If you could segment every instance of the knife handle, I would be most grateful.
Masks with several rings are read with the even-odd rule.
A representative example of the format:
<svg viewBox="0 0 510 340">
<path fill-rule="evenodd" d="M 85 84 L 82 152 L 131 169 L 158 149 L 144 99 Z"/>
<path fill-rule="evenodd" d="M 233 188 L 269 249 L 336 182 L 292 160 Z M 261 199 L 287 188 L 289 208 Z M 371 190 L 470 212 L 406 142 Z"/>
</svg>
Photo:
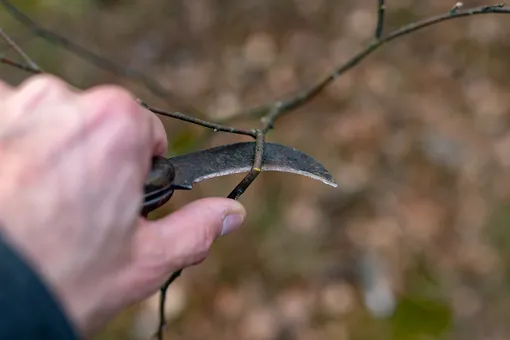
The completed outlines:
<svg viewBox="0 0 510 340">
<path fill-rule="evenodd" d="M 172 185 L 175 177 L 175 168 L 169 160 L 163 157 L 157 156 L 152 159 L 151 169 L 144 184 L 144 193 L 143 204 L 141 212 L 142 216 L 146 217 L 152 211 L 158 208 L 167 202 L 172 197 L 174 190 Z"/>
</svg>

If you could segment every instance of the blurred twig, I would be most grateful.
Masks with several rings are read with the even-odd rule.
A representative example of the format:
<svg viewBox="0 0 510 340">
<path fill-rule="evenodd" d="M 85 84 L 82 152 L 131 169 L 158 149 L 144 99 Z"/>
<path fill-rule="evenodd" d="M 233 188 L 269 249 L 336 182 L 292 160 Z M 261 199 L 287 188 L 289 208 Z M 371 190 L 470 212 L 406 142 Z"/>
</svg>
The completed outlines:
<svg viewBox="0 0 510 340">
<path fill-rule="evenodd" d="M 35 74 L 39 73 L 42 71 L 33 68 L 33 67 L 14 61 L 5 57 L 0 57 L 0 63 L 2 63 L 19 69 L 30 73 Z"/>
<path fill-rule="evenodd" d="M 482 6 L 449 12 L 405 25 L 383 36 L 382 31 L 385 8 L 384 3 L 382 9 L 378 6 L 378 19 L 379 23 L 376 32 L 376 39 L 372 40 L 367 46 L 357 53 L 346 62 L 332 70 L 329 74 L 312 86 L 301 91 L 294 95 L 290 95 L 290 99 L 282 100 L 282 99 L 240 112 L 220 121 L 224 123 L 230 121 L 246 118 L 254 118 L 261 117 L 271 112 L 274 107 L 279 106 L 282 115 L 298 108 L 312 100 L 341 75 L 356 66 L 367 57 L 385 44 L 395 39 L 409 34 L 424 28 L 446 21 L 463 17 L 486 14 L 510 14 L 510 8 L 505 7 L 505 4 L 500 3 L 495 5 L 487 6 Z M 378 0 L 380 5 L 385 1 Z M 377 38 L 377 34 L 381 34 L 381 37 Z"/>
<path fill-rule="evenodd" d="M 21 49 L 0 27 L 0 38 L 1 38 L 6 41 L 8 45 L 14 49 L 25 61 L 28 66 L 29 67 L 40 72 L 41 68 Z"/>
<path fill-rule="evenodd" d="M 156 339 L 163 339 L 164 335 L 163 333 L 166 325 L 165 308 L 166 298 L 166 294 L 169 287 L 182 273 L 182 269 L 173 273 L 170 277 L 160 289 L 160 293 L 159 316 L 159 323 L 157 331 L 155 335 Z"/>
<path fill-rule="evenodd" d="M 378 0 L 378 16 L 376 28 L 375 37 L 376 39 L 380 39 L 382 35 L 383 31 L 384 23 L 385 9 L 385 1 L 383 0 Z"/>
<path fill-rule="evenodd" d="M 61 47 L 62 47 L 100 68 L 107 70 L 119 76 L 127 78 L 141 83 L 151 92 L 157 96 L 164 99 L 171 99 L 185 107 L 187 111 L 191 112 L 198 115 L 203 115 L 200 111 L 188 103 L 183 103 L 183 100 L 178 98 L 165 89 L 158 82 L 139 71 L 122 66 L 91 51 L 66 38 L 46 29 L 39 25 L 21 11 L 8 0 L 0 0 L 0 2 L 13 17 L 29 29 L 33 34 Z"/>
</svg>

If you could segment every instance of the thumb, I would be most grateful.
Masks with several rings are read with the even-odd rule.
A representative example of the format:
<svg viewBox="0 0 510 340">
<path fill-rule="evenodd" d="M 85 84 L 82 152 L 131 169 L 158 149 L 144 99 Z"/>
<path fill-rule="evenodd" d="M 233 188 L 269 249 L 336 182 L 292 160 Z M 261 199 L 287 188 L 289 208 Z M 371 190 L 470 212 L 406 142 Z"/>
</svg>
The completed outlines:
<svg viewBox="0 0 510 340">
<path fill-rule="evenodd" d="M 165 252 L 164 256 L 169 266 L 185 267 L 203 261 L 213 242 L 219 237 L 227 234 L 239 228 L 247 214 L 244 208 L 238 201 L 225 198 L 206 198 L 192 202 L 166 217 L 156 221 L 151 221 L 144 229 L 155 237 L 151 242 L 153 247 L 159 245 Z"/>
<path fill-rule="evenodd" d="M 179 269 L 202 262 L 206 257 L 209 250 L 215 240 L 219 237 L 235 230 L 241 225 L 246 215 L 246 210 L 239 202 L 226 198 L 205 198 L 193 202 L 183 207 L 171 214 L 161 219 L 154 221 L 142 221 L 136 235 L 134 257 L 129 269 L 129 274 L 127 279 L 130 283 L 131 288 L 135 287 L 141 295 L 149 294 L 165 282 L 171 273 Z"/>
</svg>

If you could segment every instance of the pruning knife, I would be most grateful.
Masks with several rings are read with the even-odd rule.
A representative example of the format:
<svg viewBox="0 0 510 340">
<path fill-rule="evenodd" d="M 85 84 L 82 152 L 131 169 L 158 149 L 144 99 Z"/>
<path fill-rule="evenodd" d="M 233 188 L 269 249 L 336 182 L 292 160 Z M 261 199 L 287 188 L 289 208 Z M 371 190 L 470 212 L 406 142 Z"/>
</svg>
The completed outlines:
<svg viewBox="0 0 510 340">
<path fill-rule="evenodd" d="M 244 142 L 219 146 L 170 158 L 156 157 L 152 158 L 152 166 L 144 185 L 144 197 L 141 215 L 146 216 L 152 211 L 163 205 L 172 197 L 174 190 L 191 190 L 194 183 L 217 177 L 250 171 L 254 162 L 255 152 L 255 142 Z M 302 175 L 322 182 L 333 187 L 338 187 L 332 175 L 317 161 L 308 155 L 296 149 L 276 143 L 265 142 L 261 171 L 277 171 Z"/>
</svg>

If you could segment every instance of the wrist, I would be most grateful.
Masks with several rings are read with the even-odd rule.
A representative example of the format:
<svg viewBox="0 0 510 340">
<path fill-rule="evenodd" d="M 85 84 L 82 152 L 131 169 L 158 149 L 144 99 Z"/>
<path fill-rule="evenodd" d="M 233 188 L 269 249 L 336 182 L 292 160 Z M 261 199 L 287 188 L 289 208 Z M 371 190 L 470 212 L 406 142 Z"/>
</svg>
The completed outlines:
<svg viewBox="0 0 510 340">
<path fill-rule="evenodd" d="M 2 338 L 30 338 L 39 337 L 44 334 L 45 338 L 64 339 L 76 339 L 77 330 L 60 302 L 34 269 L 25 258 L 23 254 L 5 238 L 0 226 L 0 273 L 5 279 L 0 282 L 0 302 L 3 312 L 9 316 L 9 327 L 2 327 Z"/>
<path fill-rule="evenodd" d="M 9 248 L 25 266 L 29 269 L 32 275 L 46 291 L 53 301 L 58 307 L 60 311 L 65 317 L 70 326 L 76 334 L 83 336 L 88 333 L 88 321 L 93 312 L 93 306 L 97 304 L 93 298 L 88 294 L 63 275 L 57 274 L 55 270 L 51 270 L 45 267 L 43 262 L 38 259 L 44 258 L 40 252 L 34 251 L 34 248 L 28 249 L 12 235 L 9 235 L 9 230 L 3 229 L 0 237 Z"/>
</svg>

